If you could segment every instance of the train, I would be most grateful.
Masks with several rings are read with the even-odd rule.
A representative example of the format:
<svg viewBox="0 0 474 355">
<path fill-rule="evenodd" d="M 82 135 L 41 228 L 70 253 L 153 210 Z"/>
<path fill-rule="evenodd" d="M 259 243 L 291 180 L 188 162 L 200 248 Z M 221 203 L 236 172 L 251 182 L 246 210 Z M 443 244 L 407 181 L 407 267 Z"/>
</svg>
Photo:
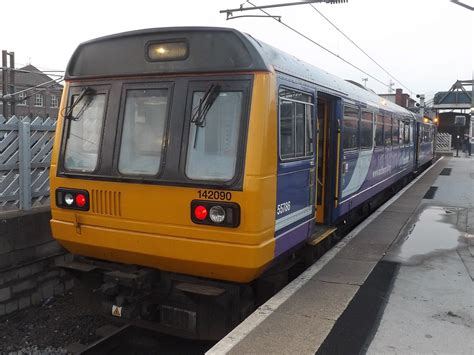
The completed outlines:
<svg viewBox="0 0 474 355">
<path fill-rule="evenodd" d="M 155 327 L 166 333 L 197 339 L 219 339 L 254 310 L 262 294 L 282 287 L 292 266 L 299 260 L 308 246 L 316 244 L 336 229 L 347 224 L 381 194 L 408 179 L 434 159 L 435 124 L 377 95 L 359 84 L 339 78 L 235 29 L 206 27 L 177 27 L 139 30 L 103 37 L 79 44 L 67 67 L 51 161 L 50 180 L 51 188 L 52 234 L 61 245 L 75 256 L 74 260 L 60 265 L 71 271 L 102 308 L 112 315 Z"/>
</svg>

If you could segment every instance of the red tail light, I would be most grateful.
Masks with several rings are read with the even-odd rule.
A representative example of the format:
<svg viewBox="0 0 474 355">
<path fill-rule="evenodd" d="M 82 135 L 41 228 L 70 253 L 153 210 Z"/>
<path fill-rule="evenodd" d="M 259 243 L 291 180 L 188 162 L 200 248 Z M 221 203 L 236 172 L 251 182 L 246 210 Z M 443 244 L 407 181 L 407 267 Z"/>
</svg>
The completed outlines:
<svg viewBox="0 0 474 355">
<path fill-rule="evenodd" d="M 77 194 L 75 199 L 77 207 L 83 207 L 85 206 L 87 202 L 86 197 L 82 194 Z"/>
<path fill-rule="evenodd" d="M 202 206 L 203 205 L 199 205 L 195 207 L 194 212 L 195 218 L 202 221 L 202 220 L 206 219 L 207 215 L 208 215 L 208 211 L 207 211 L 206 207 Z"/>
</svg>

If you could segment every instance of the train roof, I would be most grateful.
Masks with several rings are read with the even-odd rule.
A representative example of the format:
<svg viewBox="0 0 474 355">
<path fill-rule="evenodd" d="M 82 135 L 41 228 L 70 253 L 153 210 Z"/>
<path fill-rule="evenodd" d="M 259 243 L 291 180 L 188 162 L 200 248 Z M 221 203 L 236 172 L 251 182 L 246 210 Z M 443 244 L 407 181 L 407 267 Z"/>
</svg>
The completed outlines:
<svg viewBox="0 0 474 355">
<path fill-rule="evenodd" d="M 207 27 L 170 27 L 139 30 L 121 33 L 90 40 L 79 45 L 73 54 L 66 70 L 66 79 L 75 79 L 118 76 L 132 76 L 165 73 L 233 72 L 264 71 L 277 71 L 314 84 L 323 91 L 384 110 L 395 112 L 401 115 L 416 118 L 413 113 L 379 96 L 356 83 L 347 81 L 299 59 L 294 56 L 258 40 L 249 35 L 231 28 Z M 147 49 L 150 44 L 168 43 L 174 41 L 180 41 L 188 46 L 186 56 L 177 60 L 168 60 L 154 61 L 147 57 Z"/>
</svg>

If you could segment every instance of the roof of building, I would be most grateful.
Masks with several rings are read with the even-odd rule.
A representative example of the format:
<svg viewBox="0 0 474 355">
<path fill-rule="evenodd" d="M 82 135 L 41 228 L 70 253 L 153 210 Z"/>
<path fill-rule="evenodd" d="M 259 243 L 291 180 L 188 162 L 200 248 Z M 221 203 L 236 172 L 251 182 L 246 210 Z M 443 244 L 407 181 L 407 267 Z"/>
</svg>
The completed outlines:
<svg viewBox="0 0 474 355">
<path fill-rule="evenodd" d="M 25 66 L 18 69 L 20 70 L 15 72 L 15 86 L 22 87 L 33 87 L 54 80 L 53 78 L 44 73 L 36 67 L 30 64 Z M 50 83 L 52 84 L 51 88 L 55 89 L 60 90 L 62 89 L 62 85 L 58 83 Z M 0 70 L 0 82 L 2 79 L 2 73 Z"/>
</svg>

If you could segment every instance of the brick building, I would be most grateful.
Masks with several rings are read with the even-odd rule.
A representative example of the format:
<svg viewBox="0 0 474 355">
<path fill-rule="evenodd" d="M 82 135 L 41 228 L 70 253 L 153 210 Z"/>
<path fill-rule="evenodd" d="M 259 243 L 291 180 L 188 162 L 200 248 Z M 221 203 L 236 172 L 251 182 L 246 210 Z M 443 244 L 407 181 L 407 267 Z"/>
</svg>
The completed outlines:
<svg viewBox="0 0 474 355">
<path fill-rule="evenodd" d="M 379 96 L 385 98 L 385 99 L 405 108 L 410 109 L 415 107 L 415 105 L 416 101 L 414 99 L 410 98 L 409 94 L 403 93 L 403 89 L 397 88 L 395 94 L 392 93 L 388 94 L 379 94 Z"/>
<path fill-rule="evenodd" d="M 57 118 L 63 86 L 52 81 L 55 80 L 32 65 L 28 65 L 19 69 L 21 70 L 15 72 L 15 92 L 36 87 L 41 84 L 39 88 L 23 92 L 15 96 L 15 115 L 20 118 L 28 116 L 32 118 L 39 116 L 43 118 L 50 117 Z M 0 83 L 3 80 L 1 70 L 0 72 Z M 0 114 L 2 111 L 2 103 L 0 100 Z"/>
</svg>

